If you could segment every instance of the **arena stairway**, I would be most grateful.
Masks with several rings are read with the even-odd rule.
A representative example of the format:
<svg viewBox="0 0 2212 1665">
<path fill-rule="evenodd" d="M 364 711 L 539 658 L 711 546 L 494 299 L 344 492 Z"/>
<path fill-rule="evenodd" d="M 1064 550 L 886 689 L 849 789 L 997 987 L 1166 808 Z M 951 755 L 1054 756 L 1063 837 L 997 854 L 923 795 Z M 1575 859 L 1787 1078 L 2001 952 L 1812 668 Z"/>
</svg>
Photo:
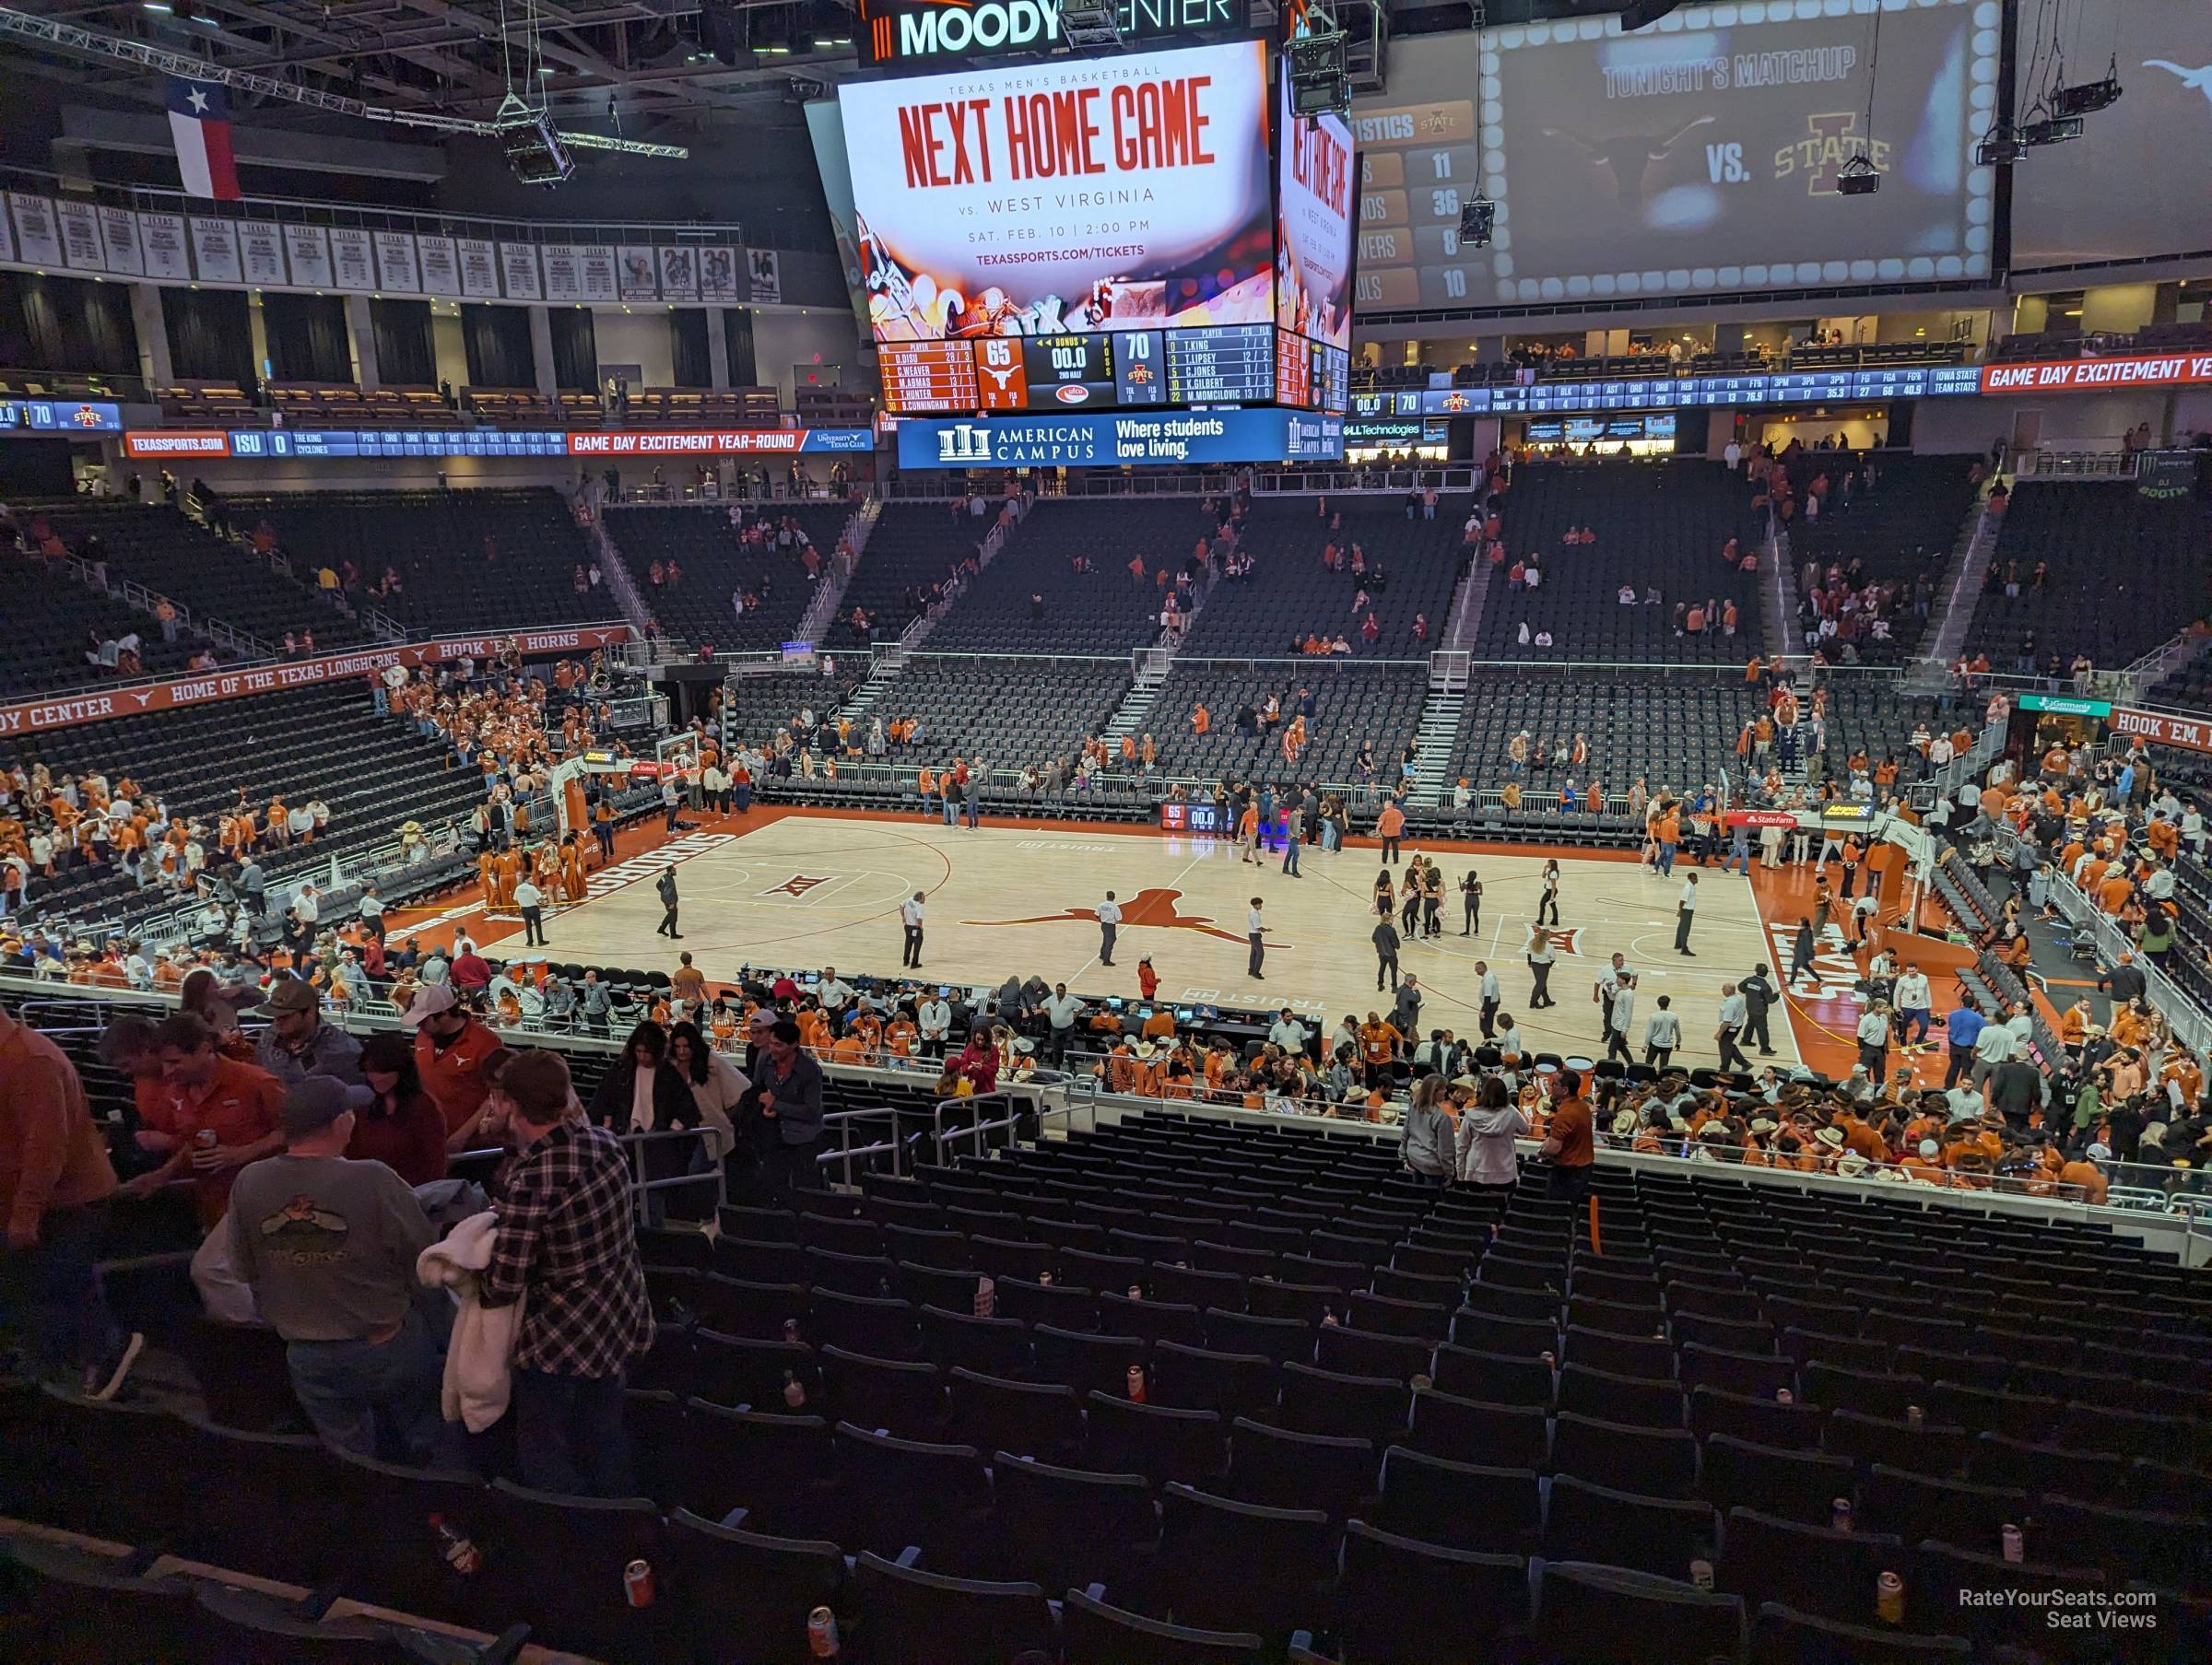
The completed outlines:
<svg viewBox="0 0 2212 1665">
<path fill-rule="evenodd" d="M 1435 807 L 1443 803 L 1451 782 L 1456 736 L 1466 697 L 1466 680 L 1464 671 L 1455 678 L 1443 672 L 1432 672 L 1431 683 L 1416 733 L 1417 754 L 1409 802 L 1418 806 Z"/>
</svg>

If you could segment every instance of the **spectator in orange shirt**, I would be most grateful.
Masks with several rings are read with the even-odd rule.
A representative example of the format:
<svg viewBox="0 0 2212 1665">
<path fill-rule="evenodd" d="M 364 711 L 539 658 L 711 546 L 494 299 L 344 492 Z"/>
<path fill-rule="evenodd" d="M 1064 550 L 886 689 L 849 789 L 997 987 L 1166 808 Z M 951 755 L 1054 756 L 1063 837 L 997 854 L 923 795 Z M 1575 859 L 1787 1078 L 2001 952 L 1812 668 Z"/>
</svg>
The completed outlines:
<svg viewBox="0 0 2212 1665">
<path fill-rule="evenodd" d="M 149 1190 L 178 1177 L 195 1178 L 194 1207 L 203 1226 L 212 1226 L 225 1212 L 232 1181 L 240 1168 L 278 1150 L 284 1143 L 277 1124 L 285 1090 L 274 1074 L 223 1054 L 214 1027 L 192 1013 L 177 1012 L 163 1021 L 150 1037 L 151 1049 L 160 1066 L 163 1088 L 137 1133 L 140 1147 L 168 1157 L 161 1168 L 133 1182 L 135 1190 Z"/>
</svg>

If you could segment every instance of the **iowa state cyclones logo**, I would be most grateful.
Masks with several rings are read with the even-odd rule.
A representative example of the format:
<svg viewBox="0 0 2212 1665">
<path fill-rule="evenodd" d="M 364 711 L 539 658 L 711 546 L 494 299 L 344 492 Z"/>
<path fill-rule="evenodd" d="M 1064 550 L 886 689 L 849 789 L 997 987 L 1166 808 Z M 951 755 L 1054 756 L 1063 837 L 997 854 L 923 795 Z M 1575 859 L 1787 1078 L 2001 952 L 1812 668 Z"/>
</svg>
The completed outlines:
<svg viewBox="0 0 2212 1665">
<path fill-rule="evenodd" d="M 1218 927 L 1210 916 L 1187 915 L 1179 910 L 1178 902 L 1183 893 L 1178 889 L 1147 887 L 1122 904 L 1121 930 L 1142 927 L 1192 931 L 1241 945 L 1246 942 L 1242 935 Z M 961 920 L 962 925 L 1001 927 L 1073 921 L 1096 925 L 1096 906 L 1071 907 L 1054 914 L 1004 920 Z M 1288 948 L 1290 944 L 1270 944 L 1276 948 Z"/>
</svg>

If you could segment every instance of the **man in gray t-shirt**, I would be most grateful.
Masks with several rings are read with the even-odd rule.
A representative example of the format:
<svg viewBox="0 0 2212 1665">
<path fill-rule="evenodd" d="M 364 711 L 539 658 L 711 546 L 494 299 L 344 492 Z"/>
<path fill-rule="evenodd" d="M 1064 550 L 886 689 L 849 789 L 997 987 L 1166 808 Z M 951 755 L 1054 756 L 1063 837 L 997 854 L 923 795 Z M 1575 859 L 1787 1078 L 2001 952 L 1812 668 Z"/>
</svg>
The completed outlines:
<svg viewBox="0 0 2212 1665">
<path fill-rule="evenodd" d="M 356 1454 L 425 1465 L 438 1455 L 441 1366 L 437 1347 L 415 1302 L 417 1258 L 437 1237 L 410 1188 L 384 1163 L 345 1158 L 355 1123 L 345 1085 L 327 1076 L 308 1076 L 290 1085 L 279 1120 L 287 1149 L 241 1169 L 232 1189 L 228 1222 L 230 1252 L 239 1276 L 253 1287 L 261 1315 L 287 1343 L 288 1369 L 300 1402 L 326 1443 Z"/>
</svg>

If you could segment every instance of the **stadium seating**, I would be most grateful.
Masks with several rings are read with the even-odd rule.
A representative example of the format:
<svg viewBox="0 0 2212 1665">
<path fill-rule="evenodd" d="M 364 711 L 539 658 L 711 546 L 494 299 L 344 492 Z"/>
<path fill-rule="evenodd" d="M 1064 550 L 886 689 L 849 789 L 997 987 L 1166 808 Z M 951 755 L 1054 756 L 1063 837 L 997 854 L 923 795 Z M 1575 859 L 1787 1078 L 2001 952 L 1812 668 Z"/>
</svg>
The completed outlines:
<svg viewBox="0 0 2212 1665">
<path fill-rule="evenodd" d="M 388 565 L 403 580 L 400 593 L 362 598 L 416 633 L 437 634 L 582 621 L 608 616 L 608 603 L 573 589 L 573 571 L 591 558 L 586 540 L 560 496 L 550 490 L 483 489 L 438 492 L 321 492 L 228 499 L 231 522 L 243 531 L 266 518 L 297 572 L 353 561 L 365 586 L 375 587 Z M 497 560 L 486 559 L 486 540 L 496 541 Z"/>
<path fill-rule="evenodd" d="M 732 1211 L 753 1237 L 717 1267 L 795 1250 L 803 1281 L 757 1289 L 730 1334 L 677 1312 L 703 1274 L 647 1257 L 663 1332 L 628 1402 L 644 1499 L 594 1503 L 322 1455 L 308 1442 L 36 1393 L 0 1403 L 27 1470 L 82 1483 L 33 1488 L 17 1506 L 41 1522 L 146 1538 L 161 1523 L 210 1559 L 480 1629 L 526 1619 L 535 1640 L 612 1661 L 805 1659 L 804 1614 L 824 1602 L 868 1658 L 1009 1665 L 1027 1648 L 1073 1662 L 1251 1659 L 1254 1647 L 1346 1664 L 1512 1659 L 1558 1665 L 1988 1658 L 2009 1644 L 2048 1661 L 2160 1659 L 2202 1615 L 2212 1576 L 2201 1549 L 2212 1394 L 2180 1384 L 2209 1362 L 2203 1275 L 2090 1225 L 1685 1169 L 1599 1166 L 1604 1253 L 1590 1245 L 1584 1214 L 1526 1186 L 1508 1202 L 1436 1194 L 1406 1177 L 1389 1145 L 1153 1111 L 1093 1133 L 800 1200 L 798 1212 Z M 1419 1308 L 1430 1337 L 1369 1376 L 1330 1368 L 1333 1331 L 1410 1264 L 1453 1267 Z M 2122 1588 L 2156 1590 L 2151 1636 L 2053 1640 L 2038 1610 L 1961 1603 L 1961 1588 Z M 932 1347 L 982 1348 L 984 1332 L 934 1331 L 919 1299 L 947 1261 L 998 1283 L 989 1354 L 1009 1377 L 940 1363 Z M 1713 1390 L 1696 1348 L 1717 1305 L 1735 1315 L 1740 1368 L 1794 1388 L 1794 1404 Z M 484 1577 L 448 1577 L 435 1555 L 394 1553 L 432 1511 L 483 1550 Z M 932 1268 L 806 1247 L 812 1238 L 877 1242 L 895 1229 L 942 1243 Z M 1191 1270 L 1225 1265 L 1194 1342 L 1165 1339 Z M 1812 1445 L 1796 1450 L 1744 1437 L 1731 1404 L 1792 1413 Z M 1330 1322 L 1256 1317 L 1325 1266 Z M 626 1605 L 618 1577 L 631 1557 L 654 1565 L 656 1604 Z M 1454 1395 L 1465 1354 L 1523 1404 Z M 1143 1247 L 1117 1260 L 1081 1247 L 1135 1221 Z M 1005 1316 L 1020 1290 L 1050 1288 L 1053 1317 Z M 1265 1329 L 1271 1354 L 1230 1354 L 1215 1343 Z M 1880 1610 L 1882 1574 L 1901 1578 L 1901 1610 Z M 2131 1356 L 2157 1366 L 2158 1380 L 2108 1367 Z M 220 1507 L 187 1507 L 218 1474 Z M 2017 1404 L 2034 1440 L 2002 1432 Z M 864 1320 L 880 1352 L 851 1348 Z M 1055 1617 L 1044 1593 L 1077 1590 Z"/>
<path fill-rule="evenodd" d="M 618 426 L 626 428 L 658 427 L 715 429 L 772 428 L 782 425 L 774 387 L 713 391 L 700 389 L 631 387 L 617 415 Z"/>
<path fill-rule="evenodd" d="M 1828 493 L 1821 514 L 1809 521 L 1800 514 L 1790 530 L 1791 561 L 1801 569 L 1808 560 L 1847 569 L 1857 560 L 1866 581 L 1882 580 L 1911 586 L 1924 579 L 1932 589 L 1941 580 L 1976 489 L 1969 477 L 1972 458 L 1915 457 L 1907 452 L 1844 453 L 1803 450 L 1790 462 L 1789 474 L 1802 504 L 1813 481 L 1825 472 L 1835 481 L 1841 469 L 1858 471 L 1848 503 L 1838 489 Z M 1920 646 L 1925 623 L 1910 604 L 1900 604 L 1890 616 L 1893 642 L 1887 651 L 1862 639 L 1855 651 L 1864 662 L 1902 662 Z M 1876 472 L 1876 486 L 1866 488 L 1863 470 L 1871 463 Z"/>
<path fill-rule="evenodd" d="M 8 744 L 3 756 L 25 768 L 43 760 L 55 773 L 133 776 L 174 813 L 206 823 L 212 860 L 214 822 L 244 793 L 258 809 L 275 793 L 292 805 L 319 796 L 332 811 L 328 836 L 264 858 L 274 888 L 288 877 L 320 877 L 331 856 L 352 854 L 391 841 L 407 818 L 434 827 L 465 815 L 483 795 L 477 774 L 445 767 L 445 748 L 394 720 L 375 716 L 365 684 L 357 681 L 281 692 L 249 699 L 155 713 L 130 721 L 53 731 Z M 115 868 L 79 868 L 31 885 L 26 914 L 42 920 L 138 911 L 160 905 L 161 892 L 139 891 Z"/>
<path fill-rule="evenodd" d="M 897 755 L 899 762 L 929 763 L 981 756 L 993 768 L 1018 768 L 1058 757 L 1067 766 L 1080 742 L 1101 730 L 1131 684 L 1128 663 L 1112 660 L 1029 660 L 997 654 L 973 659 L 936 657 L 937 637 L 932 634 L 930 651 L 910 659 L 875 703 L 874 714 L 887 719 L 916 717 L 922 722 L 918 744 Z"/>
<path fill-rule="evenodd" d="M 11 694 L 57 690 L 115 679 L 115 673 L 87 662 L 99 641 L 118 639 L 134 633 L 139 637 L 138 657 L 147 675 L 178 673 L 201 644 L 184 634 L 174 643 L 165 643 L 155 617 L 85 585 L 65 570 L 44 570 L 41 560 L 0 546 L 0 627 L 12 647 L 0 667 L 0 690 Z"/>
<path fill-rule="evenodd" d="M 1311 498 L 1257 498 L 1239 546 L 1256 560 L 1252 575 L 1216 586 L 1189 632 L 1184 651 L 1195 654 L 1285 656 L 1311 632 L 1344 633 L 1356 657 L 1421 660 L 1441 644 L 1455 587 L 1468 562 L 1463 529 L 1471 503 L 1465 496 L 1441 497 L 1434 520 L 1407 519 L 1401 497 L 1365 495 L 1331 500 L 1331 508 L 1342 517 L 1342 530 L 1332 534 Z M 1383 571 L 1382 587 L 1367 582 L 1370 607 L 1355 613 L 1352 600 L 1363 582 L 1346 569 L 1331 572 L 1321 567 L 1321 550 L 1334 539 L 1348 561 L 1354 544 Z M 1380 631 L 1372 645 L 1359 634 L 1364 611 L 1373 611 Z M 1412 634 L 1416 616 L 1426 616 L 1430 636 L 1422 642 Z"/>
<path fill-rule="evenodd" d="M 835 679 L 825 677 L 819 670 L 791 672 L 781 671 L 733 677 L 724 686 L 724 714 L 731 739 L 760 745 L 769 741 L 777 730 L 787 728 L 803 710 L 811 709 L 818 721 L 833 716 L 858 684 L 855 676 L 841 674 Z"/>
<path fill-rule="evenodd" d="M 1504 571 L 1491 571 L 1476 652 L 1492 660 L 1740 663 L 1763 648 L 1755 576 L 1728 569 L 1719 556 L 1730 537 L 1755 551 L 1759 531 L 1745 485 L 1714 461 L 1672 460 L 1642 465 L 1527 463 L 1515 469 L 1500 518 L 1508 561 L 1535 556 L 1544 576 L 1539 590 L 1514 590 Z M 1676 635 L 1677 605 L 1700 606 L 1708 600 L 1736 603 L 1740 616 L 1733 638 L 1712 623 L 1699 636 Z M 1596 544 L 1568 546 L 1561 540 L 1571 526 L 1594 529 Z M 1549 629 L 1554 642 L 1547 650 L 1518 640 L 1524 623 L 1532 635 Z M 1625 584 L 1636 589 L 1636 604 L 1620 604 L 1617 592 Z M 1643 604 L 1648 589 L 1659 591 L 1659 604 Z"/>
<path fill-rule="evenodd" d="M 1732 745 L 1743 724 L 1761 708 L 1760 692 L 1737 674 L 1669 676 L 1658 674 L 1529 678 L 1477 671 L 1464 706 L 1449 778 L 1465 777 L 1475 790 L 1497 790 L 1508 780 L 1507 745 L 1524 729 L 1551 750 L 1583 734 L 1590 747 L 1590 763 L 1582 770 L 1561 766 L 1522 779 L 1524 791 L 1557 792 L 1570 777 L 1583 790 L 1594 772 L 1608 795 L 1624 793 L 1641 777 L 1650 791 L 1665 785 L 1685 791 L 1718 782 L 1723 768 L 1741 776 Z"/>
<path fill-rule="evenodd" d="M 244 547 L 221 539 L 171 508 L 81 498 L 48 509 L 56 532 L 73 547 L 96 535 L 111 579 L 133 580 L 187 607 L 196 620 L 218 620 L 275 647 L 287 635 L 312 632 L 319 648 L 345 647 L 360 642 L 368 634 L 358 620 L 298 577 L 287 578 Z M 241 532 L 251 529 L 254 519 L 233 508 L 232 522 Z"/>
<path fill-rule="evenodd" d="M 960 562 L 973 558 L 994 522 L 994 503 L 985 516 L 970 515 L 964 499 L 948 502 L 895 501 L 887 504 L 871 534 L 864 557 L 841 600 L 840 617 L 829 634 L 829 644 L 843 649 L 865 644 L 847 622 L 856 607 L 874 619 L 874 639 L 893 641 L 925 607 L 928 590 L 947 580 Z"/>
<path fill-rule="evenodd" d="M 1362 784 L 1358 759 L 1363 745 L 1371 752 L 1373 781 L 1396 780 L 1404 751 L 1417 729 L 1428 686 L 1427 666 L 1374 666 L 1324 660 L 1240 666 L 1179 660 L 1163 685 L 1148 722 L 1159 749 L 1159 769 L 1170 777 Z M 1234 719 L 1246 701 L 1259 708 L 1270 694 L 1280 698 L 1286 723 L 1296 710 L 1300 687 L 1311 689 L 1316 707 L 1305 751 L 1295 765 L 1286 762 L 1279 749 L 1280 729 L 1266 738 L 1239 732 Z M 1193 733 L 1189 718 L 1201 701 L 1209 709 L 1210 732 L 1203 737 Z"/>
<path fill-rule="evenodd" d="M 2133 481 L 2041 482 L 2018 483 L 2006 510 L 1994 562 L 2002 572 L 2016 570 L 2022 593 L 2017 600 L 1984 587 L 1968 634 L 1967 652 L 1986 654 L 1994 669 L 2011 672 L 2025 656 L 2041 671 L 2053 653 L 2066 662 L 2084 653 L 2100 668 L 2123 668 L 2202 612 L 2212 569 L 2212 509 L 2193 498 L 2157 499 L 2143 497 Z M 2030 586 L 2034 568 L 2047 561 L 2050 580 L 2040 592 Z"/>
<path fill-rule="evenodd" d="M 1182 498 L 1147 498 L 1101 503 L 1042 499 L 1034 506 L 995 560 L 974 579 L 928 639 L 934 651 L 1087 654 L 1123 653 L 1158 639 L 1158 619 L 1168 590 L 1155 581 L 1157 573 L 1182 571 L 1200 536 L 1211 530 L 1195 501 Z M 1132 557 L 1143 557 L 1148 575 L 1140 583 L 1126 568 Z M 1087 557 L 1088 569 L 1077 572 L 1071 564 L 1077 556 Z M 1041 616 L 1032 607 L 1031 595 L 1041 596 Z"/>
<path fill-rule="evenodd" d="M 816 592 L 796 550 L 748 549 L 739 543 L 725 504 L 705 503 L 695 506 L 632 506 L 609 509 L 606 527 L 651 614 L 667 634 L 680 640 L 725 651 L 772 650 L 792 639 Z M 818 553 L 825 576 L 851 510 L 843 504 L 773 505 L 769 517 L 780 522 L 787 514 L 797 520 Z M 678 563 L 684 575 L 677 588 L 654 587 L 648 576 L 654 562 Z M 741 588 L 759 594 L 763 604 L 738 616 L 733 610 L 733 592 Z"/>
</svg>

